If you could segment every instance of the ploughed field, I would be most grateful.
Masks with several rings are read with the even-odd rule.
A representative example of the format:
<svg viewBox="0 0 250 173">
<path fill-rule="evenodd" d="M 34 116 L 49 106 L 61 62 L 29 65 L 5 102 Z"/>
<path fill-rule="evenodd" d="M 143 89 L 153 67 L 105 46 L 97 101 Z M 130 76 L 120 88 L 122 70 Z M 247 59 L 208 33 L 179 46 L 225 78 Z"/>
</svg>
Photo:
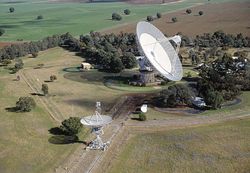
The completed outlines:
<svg viewBox="0 0 250 173">
<path fill-rule="evenodd" d="M 249 19 L 250 13 L 250 0 L 240 1 L 235 2 L 229 2 L 217 4 L 209 3 L 191 8 L 192 12 L 190 15 L 186 14 L 186 9 L 181 10 L 176 12 L 170 13 L 163 15 L 161 19 L 156 20 L 152 22 L 155 25 L 164 33 L 170 36 L 180 32 L 184 35 L 190 36 L 194 36 L 205 33 L 214 32 L 222 29 L 225 33 L 229 33 L 234 34 L 242 33 L 246 36 L 250 36 L 250 23 Z M 113 33 L 126 32 L 135 32 L 136 23 L 130 23 L 132 24 L 125 25 L 121 27 L 118 27 L 105 31 L 105 33 L 110 33 L 115 32 Z M 175 23 L 172 22 L 172 17 L 176 17 L 178 21 Z M 200 17 L 197 12 L 202 11 L 205 13 Z"/>
<path fill-rule="evenodd" d="M 38 0 L 33 1 L 29 0 L 24 1 L 18 0 L 14 2 L 9 0 L 0 1 L 0 27 L 6 30 L 4 35 L 0 37 L 0 41 L 32 40 L 37 40 L 50 35 L 69 32 L 76 36 L 88 33 L 92 30 L 97 31 L 116 26 L 122 24 L 126 24 L 130 22 L 135 22 L 141 20 L 145 20 L 147 15 L 156 15 L 157 12 L 166 13 L 176 11 L 200 4 L 201 3 L 207 3 L 207 0 L 197 1 L 199 0 L 187 0 L 174 3 L 168 3 L 163 5 L 159 4 L 150 4 L 136 5 L 123 2 L 97 3 L 69 3 L 71 2 L 63 3 L 53 2 L 45 0 L 40 1 Z M 120 21 L 112 21 L 111 16 L 114 11 L 122 15 L 123 19 Z M 127 8 L 131 10 L 131 14 L 126 16 L 122 12 Z M 9 8 L 14 6 L 15 10 L 13 13 L 9 13 Z M 38 15 L 42 15 L 44 19 L 38 20 L 37 18 Z M 217 0 L 216 3 L 219 2 L 229 1 L 231 0 Z M 215 1 L 210 1 L 211 3 L 215 3 Z"/>
</svg>

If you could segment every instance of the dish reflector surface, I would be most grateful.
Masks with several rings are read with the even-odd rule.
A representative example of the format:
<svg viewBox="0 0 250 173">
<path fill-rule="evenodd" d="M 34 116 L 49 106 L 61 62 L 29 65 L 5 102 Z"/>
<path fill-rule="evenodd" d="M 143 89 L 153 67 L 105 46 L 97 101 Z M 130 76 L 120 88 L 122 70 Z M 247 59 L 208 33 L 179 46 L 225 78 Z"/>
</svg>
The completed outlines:
<svg viewBox="0 0 250 173">
<path fill-rule="evenodd" d="M 154 68 L 162 75 L 170 80 L 174 81 L 178 81 L 181 80 L 183 71 L 182 70 L 182 65 L 177 54 L 177 53 L 174 48 L 169 41 L 164 35 L 161 31 L 151 24 L 147 22 L 139 22 L 137 25 L 137 39 L 142 52 Z"/>
<path fill-rule="evenodd" d="M 93 115 L 91 116 L 83 117 L 80 121 L 83 125 L 87 126 L 96 127 L 100 127 L 108 124 L 111 123 L 112 119 L 112 117 L 104 115 L 98 115 L 100 116 Z"/>
</svg>

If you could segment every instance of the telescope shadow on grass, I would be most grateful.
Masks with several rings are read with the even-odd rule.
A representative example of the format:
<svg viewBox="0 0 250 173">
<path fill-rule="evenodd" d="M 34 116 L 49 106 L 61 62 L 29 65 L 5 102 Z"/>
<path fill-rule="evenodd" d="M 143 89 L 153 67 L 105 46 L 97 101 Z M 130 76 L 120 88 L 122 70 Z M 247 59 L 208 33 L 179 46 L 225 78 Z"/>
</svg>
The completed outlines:
<svg viewBox="0 0 250 173">
<path fill-rule="evenodd" d="M 82 143 L 86 144 L 85 143 L 84 141 L 79 141 L 78 135 L 77 137 L 76 135 L 72 136 L 66 135 L 60 128 L 56 127 L 55 127 L 53 128 L 52 128 L 48 130 L 50 134 L 54 135 L 52 136 L 47 140 L 52 144 L 59 144 L 57 145 L 65 144 Z"/>
</svg>

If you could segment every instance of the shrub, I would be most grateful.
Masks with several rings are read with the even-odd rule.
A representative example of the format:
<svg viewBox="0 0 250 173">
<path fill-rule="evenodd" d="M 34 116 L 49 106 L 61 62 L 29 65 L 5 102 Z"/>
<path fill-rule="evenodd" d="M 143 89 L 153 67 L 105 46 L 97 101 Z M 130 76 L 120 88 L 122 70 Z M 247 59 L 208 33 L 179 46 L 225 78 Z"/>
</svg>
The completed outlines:
<svg viewBox="0 0 250 173">
<path fill-rule="evenodd" d="M 161 18 L 162 16 L 162 14 L 158 12 L 157 15 L 156 13 L 157 18 Z"/>
<path fill-rule="evenodd" d="M 14 7 L 10 7 L 9 10 L 10 13 L 13 13 L 15 11 Z"/>
<path fill-rule="evenodd" d="M 43 19 L 43 16 L 42 15 L 38 15 L 37 18 L 37 20 L 39 20 Z"/>
<path fill-rule="evenodd" d="M 35 52 L 33 54 L 32 52 L 32 57 L 35 58 L 39 55 L 37 54 L 39 53 Z"/>
<path fill-rule="evenodd" d="M 147 16 L 147 21 L 149 22 L 154 20 L 153 16 Z"/>
<path fill-rule="evenodd" d="M 191 9 L 187 9 L 186 12 L 187 14 L 191 14 L 192 12 L 192 10 Z"/>
<path fill-rule="evenodd" d="M 204 14 L 203 11 L 199 11 L 199 14 L 200 16 Z"/>
<path fill-rule="evenodd" d="M 139 116 L 139 120 L 142 121 L 146 121 L 146 117 L 145 113 L 140 113 Z"/>
<path fill-rule="evenodd" d="M 177 22 L 177 18 L 176 17 L 172 17 L 172 21 L 173 23 Z"/>
<path fill-rule="evenodd" d="M 0 29 L 0 36 L 2 36 L 5 32 L 5 30 L 1 28 Z"/>
<path fill-rule="evenodd" d="M 18 101 L 16 103 L 16 109 L 19 111 L 24 112 L 28 112 L 32 110 L 36 105 L 36 104 L 33 98 L 29 97 L 20 97 Z"/>
<path fill-rule="evenodd" d="M 47 95 L 48 93 L 48 85 L 46 84 L 42 84 L 42 89 L 41 90 L 43 91 L 44 95 Z"/>
<path fill-rule="evenodd" d="M 50 79 L 53 83 L 54 80 L 57 80 L 57 76 L 56 75 L 52 75 L 51 74 Z"/>
<path fill-rule="evenodd" d="M 112 20 L 117 20 L 118 21 L 122 20 L 122 19 L 121 15 L 117 13 L 113 13 L 112 16 Z"/>
<path fill-rule="evenodd" d="M 128 15 L 132 12 L 128 9 L 125 9 L 124 12 L 125 15 Z"/>
</svg>

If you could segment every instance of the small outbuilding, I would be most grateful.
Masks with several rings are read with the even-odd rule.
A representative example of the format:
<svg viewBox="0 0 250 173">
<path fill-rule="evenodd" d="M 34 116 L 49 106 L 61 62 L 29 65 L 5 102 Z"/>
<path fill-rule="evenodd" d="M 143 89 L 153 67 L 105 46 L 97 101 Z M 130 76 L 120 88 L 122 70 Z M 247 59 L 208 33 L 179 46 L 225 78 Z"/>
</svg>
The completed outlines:
<svg viewBox="0 0 250 173">
<path fill-rule="evenodd" d="M 92 65 L 88 63 L 84 62 L 82 63 L 81 64 L 81 68 L 84 70 L 88 70 L 92 68 Z"/>
</svg>

